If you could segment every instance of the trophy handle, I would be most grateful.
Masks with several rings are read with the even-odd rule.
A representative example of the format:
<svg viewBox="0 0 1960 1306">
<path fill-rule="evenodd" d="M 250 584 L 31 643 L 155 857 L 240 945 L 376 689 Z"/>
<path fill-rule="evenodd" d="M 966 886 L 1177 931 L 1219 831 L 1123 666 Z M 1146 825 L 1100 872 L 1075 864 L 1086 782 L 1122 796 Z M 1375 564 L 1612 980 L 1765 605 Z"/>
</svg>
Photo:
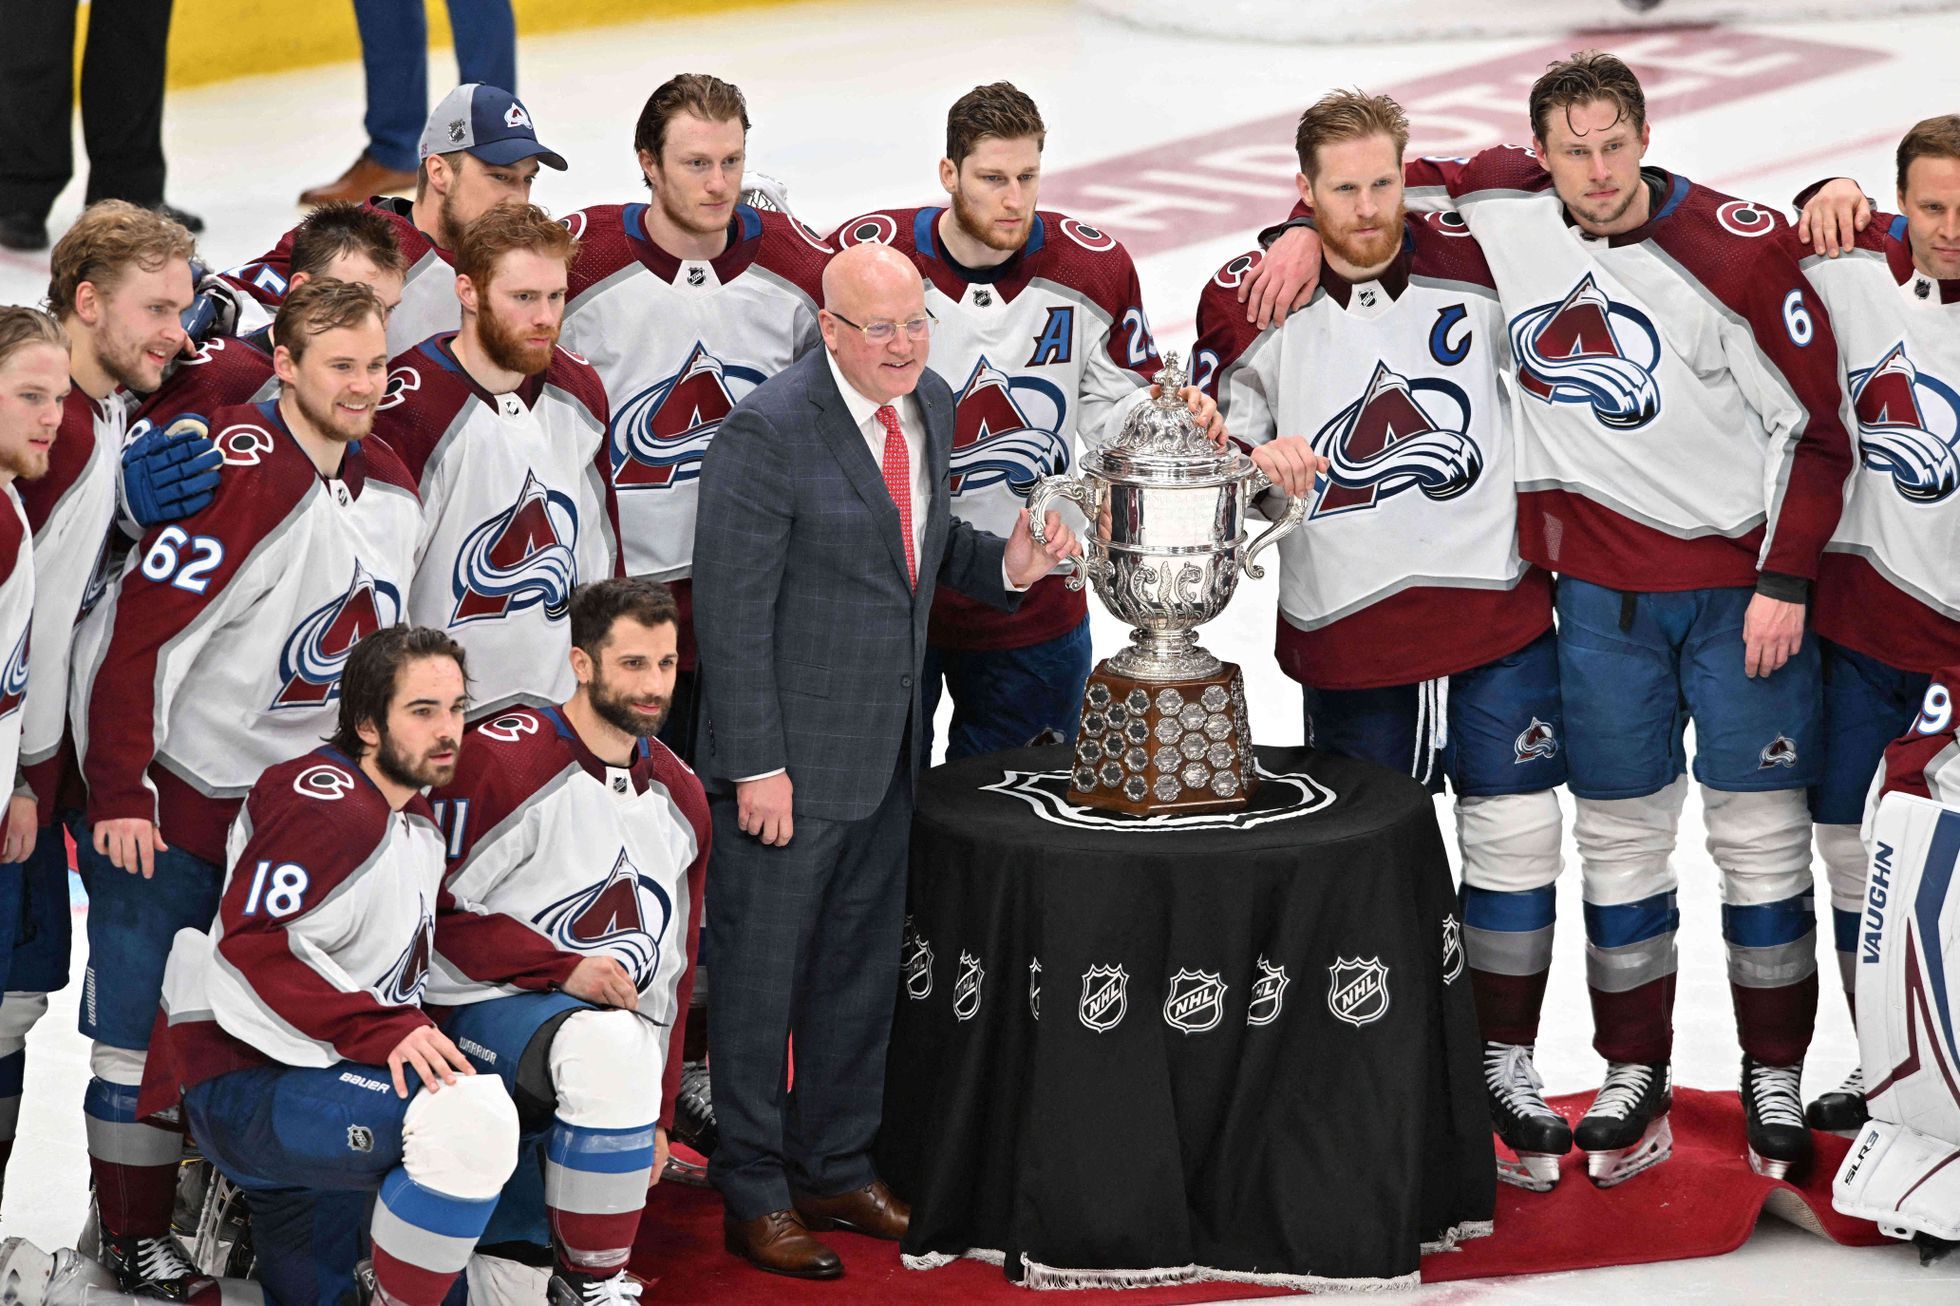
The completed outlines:
<svg viewBox="0 0 1960 1306">
<path fill-rule="evenodd" d="M 1037 544 L 1046 546 L 1045 517 L 1049 504 L 1057 498 L 1075 502 L 1092 524 L 1096 520 L 1097 512 L 1093 487 L 1084 481 L 1065 476 L 1049 476 L 1038 482 L 1030 494 L 1027 503 L 1030 533 Z M 1089 573 L 1087 563 L 1087 538 L 1084 557 L 1067 559 L 1072 567 L 1065 584 L 1072 591 L 1082 591 Z"/>
<path fill-rule="evenodd" d="M 1288 497 L 1285 514 L 1254 539 L 1241 558 L 1241 570 L 1252 579 L 1263 579 L 1266 569 L 1254 562 L 1254 558 L 1264 549 L 1274 544 L 1300 526 L 1306 514 L 1308 503 L 1304 497 Z M 1272 487 L 1273 483 L 1262 473 L 1255 469 L 1247 488 L 1247 496 L 1251 497 Z"/>
</svg>

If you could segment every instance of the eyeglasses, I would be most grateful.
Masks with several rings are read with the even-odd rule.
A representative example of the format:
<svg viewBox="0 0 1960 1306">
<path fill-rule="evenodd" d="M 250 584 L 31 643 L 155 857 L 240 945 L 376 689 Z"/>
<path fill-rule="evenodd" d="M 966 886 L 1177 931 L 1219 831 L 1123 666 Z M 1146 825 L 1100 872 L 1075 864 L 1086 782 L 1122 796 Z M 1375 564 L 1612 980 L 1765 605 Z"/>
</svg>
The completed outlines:
<svg viewBox="0 0 1960 1306">
<path fill-rule="evenodd" d="M 887 321 L 859 324 L 832 310 L 826 310 L 836 320 L 861 332 L 866 341 L 874 345 L 885 345 L 891 343 L 902 328 L 907 336 L 916 340 L 926 339 L 936 319 L 929 310 L 920 316 L 909 319 L 902 323 Z"/>
</svg>

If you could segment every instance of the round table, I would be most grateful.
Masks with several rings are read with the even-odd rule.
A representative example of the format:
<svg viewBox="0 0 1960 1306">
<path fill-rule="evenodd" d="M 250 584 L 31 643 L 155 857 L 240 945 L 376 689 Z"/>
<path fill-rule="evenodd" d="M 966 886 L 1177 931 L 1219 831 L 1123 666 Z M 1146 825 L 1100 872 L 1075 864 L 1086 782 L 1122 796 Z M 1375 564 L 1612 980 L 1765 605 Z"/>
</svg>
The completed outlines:
<svg viewBox="0 0 1960 1306">
<path fill-rule="evenodd" d="M 1186 818 L 1136 818 L 1067 806 L 1068 752 L 1058 747 L 1000 753 L 932 769 L 921 780 L 912 840 L 902 990 L 896 1006 L 878 1158 L 882 1174 L 913 1203 L 907 1262 L 923 1269 L 960 1254 L 1002 1259 L 1007 1277 L 1034 1286 L 1114 1285 L 1222 1278 L 1295 1286 L 1414 1280 L 1422 1250 L 1489 1230 L 1494 1201 L 1493 1149 L 1456 898 L 1431 799 L 1415 782 L 1377 767 L 1307 749 L 1258 749 L 1263 781 L 1248 811 Z"/>
</svg>

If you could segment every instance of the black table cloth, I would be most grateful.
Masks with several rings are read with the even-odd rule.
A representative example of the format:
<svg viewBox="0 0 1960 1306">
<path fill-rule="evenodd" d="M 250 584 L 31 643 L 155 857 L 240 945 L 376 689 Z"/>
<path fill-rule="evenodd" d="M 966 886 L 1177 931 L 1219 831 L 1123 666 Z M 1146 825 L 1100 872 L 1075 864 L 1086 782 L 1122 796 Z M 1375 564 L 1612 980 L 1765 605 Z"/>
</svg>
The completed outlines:
<svg viewBox="0 0 1960 1306">
<path fill-rule="evenodd" d="M 882 1174 L 913 1203 L 907 1262 L 923 1269 L 960 1254 L 1002 1259 L 1008 1277 L 1035 1286 L 1143 1284 L 1215 1278 L 1304 1286 L 1413 1280 L 1423 1248 L 1490 1230 L 1495 1166 L 1457 904 L 1430 797 L 1406 776 L 1306 749 L 1258 749 L 1265 782 L 1246 813 L 1146 820 L 1068 807 L 1064 748 L 999 753 L 938 768 L 923 777 L 913 834 L 902 991 L 897 1001 L 878 1158 Z"/>
</svg>

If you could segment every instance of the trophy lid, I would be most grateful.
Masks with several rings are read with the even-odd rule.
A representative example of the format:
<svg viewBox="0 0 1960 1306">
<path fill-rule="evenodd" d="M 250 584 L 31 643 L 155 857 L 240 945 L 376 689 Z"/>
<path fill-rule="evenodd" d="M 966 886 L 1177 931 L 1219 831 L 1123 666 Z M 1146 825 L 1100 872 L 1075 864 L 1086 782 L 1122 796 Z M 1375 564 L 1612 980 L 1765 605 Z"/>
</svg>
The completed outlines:
<svg viewBox="0 0 1960 1306">
<path fill-rule="evenodd" d="M 1117 437 L 1084 460 L 1105 475 L 1128 481 L 1187 481 L 1241 475 L 1247 459 L 1236 447 L 1219 448 L 1198 423 L 1180 394 L 1189 383 L 1178 353 L 1164 354 L 1162 369 L 1153 378 L 1159 389 L 1157 397 L 1133 407 Z"/>
</svg>

